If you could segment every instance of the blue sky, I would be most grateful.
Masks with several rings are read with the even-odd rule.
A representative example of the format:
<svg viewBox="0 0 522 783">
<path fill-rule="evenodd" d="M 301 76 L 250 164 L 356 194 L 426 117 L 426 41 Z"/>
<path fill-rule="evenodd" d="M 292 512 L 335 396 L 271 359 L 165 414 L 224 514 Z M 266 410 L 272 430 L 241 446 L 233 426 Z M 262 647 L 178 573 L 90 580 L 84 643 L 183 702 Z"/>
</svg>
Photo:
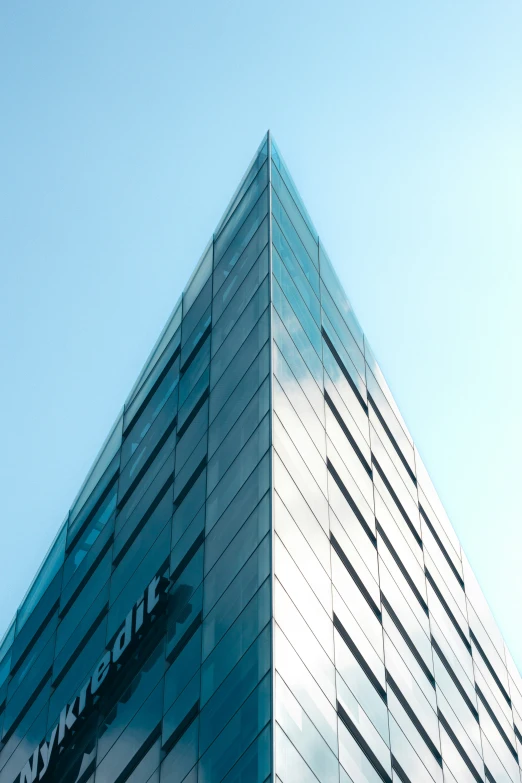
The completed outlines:
<svg viewBox="0 0 522 783">
<path fill-rule="evenodd" d="M 514 0 L 450 0 L 359 3 L 353 0 L 184 3 L 128 0 L 32 3 L 22 0 L 0 8 L 0 333 L 2 448 L 0 452 L 1 530 L 0 635 L 9 622 L 166 319 L 267 127 L 271 128 L 349 296 L 520 669 L 522 665 L 522 630 L 520 626 L 522 542 L 521 479 L 522 120 L 522 6 Z"/>
</svg>

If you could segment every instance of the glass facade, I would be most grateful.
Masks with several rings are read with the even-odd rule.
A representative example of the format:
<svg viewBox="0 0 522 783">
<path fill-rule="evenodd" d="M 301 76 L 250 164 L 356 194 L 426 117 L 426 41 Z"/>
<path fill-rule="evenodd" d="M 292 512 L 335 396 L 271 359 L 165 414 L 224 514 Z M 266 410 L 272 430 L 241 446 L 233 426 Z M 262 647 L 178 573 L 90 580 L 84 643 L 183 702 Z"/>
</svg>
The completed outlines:
<svg viewBox="0 0 522 783">
<path fill-rule="evenodd" d="M 521 783 L 522 682 L 401 416 L 278 149 L 269 134 L 264 139 L 65 520 L 48 555 L 0 645 L 0 783 L 33 783 L 36 779 L 64 783 L 313 783 L 473 783 Z"/>
</svg>

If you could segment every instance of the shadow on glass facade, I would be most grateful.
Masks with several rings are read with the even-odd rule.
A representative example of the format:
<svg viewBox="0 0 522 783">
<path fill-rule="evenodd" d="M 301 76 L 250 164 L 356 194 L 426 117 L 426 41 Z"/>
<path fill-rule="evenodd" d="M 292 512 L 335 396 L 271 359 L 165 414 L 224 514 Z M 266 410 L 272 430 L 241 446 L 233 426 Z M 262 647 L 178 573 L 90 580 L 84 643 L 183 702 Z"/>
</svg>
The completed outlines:
<svg viewBox="0 0 522 783">
<path fill-rule="evenodd" d="M 274 141 L 267 135 L 169 320 L 0 647 L 0 782 L 131 783 L 378 783 L 521 783 L 522 682 L 401 416 Z"/>
</svg>

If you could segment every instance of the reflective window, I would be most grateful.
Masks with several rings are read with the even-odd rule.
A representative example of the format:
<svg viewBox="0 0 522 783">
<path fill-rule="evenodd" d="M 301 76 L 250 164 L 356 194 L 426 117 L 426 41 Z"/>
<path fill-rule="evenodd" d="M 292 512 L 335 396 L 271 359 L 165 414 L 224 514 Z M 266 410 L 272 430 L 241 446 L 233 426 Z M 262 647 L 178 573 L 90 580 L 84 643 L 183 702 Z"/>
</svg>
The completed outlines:
<svg viewBox="0 0 522 783">
<path fill-rule="evenodd" d="M 268 488 L 269 484 L 269 458 L 264 458 L 259 464 L 244 484 L 217 523 L 208 533 L 205 548 L 205 570 L 208 572 L 236 534 Z M 256 514 L 257 520 L 261 519 L 262 508 Z"/>
<path fill-rule="evenodd" d="M 202 710 L 200 718 L 200 754 L 205 751 L 228 722 L 233 715 L 257 685 L 270 668 L 271 654 L 269 628 L 264 630 L 255 642 L 244 655 Z"/>
<path fill-rule="evenodd" d="M 226 338 L 257 289 L 268 273 L 268 251 L 265 250 L 248 274 L 213 328 L 212 335 L 212 354 L 215 354 Z"/>
<path fill-rule="evenodd" d="M 262 586 L 203 664 L 201 672 L 201 695 L 202 705 L 206 702 L 250 646 L 270 619 L 270 580 L 266 580 Z"/>
<path fill-rule="evenodd" d="M 220 288 L 226 280 L 240 257 L 264 219 L 268 209 L 268 196 L 267 189 L 265 189 L 242 224 L 234 238 L 219 261 L 216 260 L 214 274 L 214 295 L 218 292 Z"/>
<path fill-rule="evenodd" d="M 226 726 L 218 737 L 202 757 L 199 763 L 199 779 L 202 783 L 219 782 L 242 754 L 270 719 L 271 687 L 271 682 L 269 674 L 261 682 Z"/>
<path fill-rule="evenodd" d="M 198 352 L 185 370 L 179 382 L 179 406 L 182 406 L 197 381 L 201 376 L 206 367 L 208 366 L 210 358 L 210 337 L 208 337 L 199 349 Z"/>
<path fill-rule="evenodd" d="M 268 535 L 246 563 L 204 620 L 203 629 L 203 658 L 207 657 L 253 596 L 269 574 L 269 540 Z M 208 603 L 212 602 L 215 596 L 211 596 Z"/>
<path fill-rule="evenodd" d="M 269 383 L 267 378 L 248 404 L 237 420 L 229 429 L 220 445 L 209 461 L 207 472 L 207 494 L 211 493 L 214 488 L 224 475 L 239 452 L 244 447 L 267 412 L 269 407 Z"/>
<path fill-rule="evenodd" d="M 63 580 L 65 584 L 88 555 L 102 535 L 107 527 L 113 528 L 113 524 L 108 525 L 109 522 L 113 523 L 113 518 L 116 510 L 117 496 L 117 484 L 114 484 L 80 537 L 79 541 L 73 548 L 66 558 L 64 565 L 64 573 Z"/>
<path fill-rule="evenodd" d="M 236 263 L 226 278 L 226 282 L 222 285 L 214 296 L 213 305 L 213 319 L 216 323 L 223 312 L 254 264 L 260 257 L 263 251 L 268 252 L 266 248 L 268 240 L 268 218 L 265 218 Z"/>
<path fill-rule="evenodd" d="M 161 783 L 180 783 L 185 780 L 192 767 L 196 764 L 198 756 L 198 720 L 196 719 L 185 732 L 162 762 L 160 779 Z M 195 781 L 189 779 L 189 783 L 195 783 Z"/>
<path fill-rule="evenodd" d="M 320 780 L 326 783 L 338 783 L 338 767 L 337 758 L 292 693 L 280 677 L 276 675 L 275 716 L 277 721 L 296 748 Z"/>
<path fill-rule="evenodd" d="M 177 386 L 179 378 L 179 360 L 176 360 L 165 373 L 154 392 L 130 430 L 126 434 L 122 445 L 121 456 L 121 465 L 125 466 L 128 461 L 136 451 L 151 427 L 153 422 Z M 175 406 L 175 400 L 173 402 Z"/>
<path fill-rule="evenodd" d="M 217 265 L 245 219 L 251 211 L 266 187 L 268 183 L 268 164 L 265 162 L 234 211 L 230 218 L 214 241 L 214 253 L 215 265 Z"/>
<path fill-rule="evenodd" d="M 209 496 L 207 503 L 207 530 L 213 526 L 267 450 L 269 445 L 269 419 L 268 414 L 263 420 L 225 474 L 220 482 Z"/>
</svg>

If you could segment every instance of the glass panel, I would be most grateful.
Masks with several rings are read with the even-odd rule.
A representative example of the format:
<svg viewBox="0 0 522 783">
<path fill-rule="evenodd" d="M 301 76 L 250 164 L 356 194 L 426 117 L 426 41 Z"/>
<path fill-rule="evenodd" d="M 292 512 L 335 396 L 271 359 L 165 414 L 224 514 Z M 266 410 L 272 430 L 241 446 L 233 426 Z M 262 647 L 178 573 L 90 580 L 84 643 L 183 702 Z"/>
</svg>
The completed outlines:
<svg viewBox="0 0 522 783">
<path fill-rule="evenodd" d="M 337 679 L 338 698 L 346 712 L 357 726 L 362 735 L 369 740 L 374 748 L 380 747 L 380 743 L 374 735 L 376 729 L 383 741 L 389 746 L 388 719 L 384 695 L 379 695 L 363 671 L 357 660 L 340 635 L 336 631 L 335 636 L 336 666 L 343 679 Z"/>
<path fill-rule="evenodd" d="M 161 767 L 161 783 L 180 783 L 186 778 L 187 774 L 197 761 L 198 753 L 198 720 L 196 719 L 185 732 L 164 760 Z M 194 783 L 191 779 L 190 783 Z"/>
<path fill-rule="evenodd" d="M 383 778 L 377 771 L 371 762 L 361 749 L 352 735 L 340 720 L 338 721 L 339 733 L 339 760 L 348 773 L 353 783 L 382 783 Z M 388 756 L 385 772 L 391 777 L 391 760 Z M 415 777 L 415 783 L 419 783 Z"/>
<path fill-rule="evenodd" d="M 207 531 L 211 529 L 255 467 L 269 446 L 269 416 L 267 415 L 232 464 L 223 478 L 208 498 L 207 503 Z"/>
<path fill-rule="evenodd" d="M 301 247 L 295 245 L 296 254 L 276 220 L 274 219 L 272 224 L 273 232 L 273 243 L 291 275 L 298 280 L 297 284 L 302 295 L 316 321 L 320 324 L 320 310 L 318 298 L 320 294 L 319 277 L 316 266 L 312 263 L 307 255 L 301 251 Z"/>
<path fill-rule="evenodd" d="M 273 406 L 279 420 L 283 425 L 286 432 L 294 446 L 301 455 L 306 455 L 306 461 L 308 467 L 325 496 L 327 495 L 327 481 L 326 454 L 324 432 L 321 427 L 321 438 L 317 446 L 299 417 L 287 396 L 282 389 L 278 381 L 274 378 L 273 387 Z"/>
<path fill-rule="evenodd" d="M 236 534 L 238 530 L 267 490 L 269 485 L 269 459 L 264 458 L 245 483 L 213 529 L 208 532 L 205 548 L 205 571 L 208 572 Z M 253 512 L 259 520 L 263 509 Z"/>
<path fill-rule="evenodd" d="M 64 569 L 63 584 L 65 585 L 81 564 L 93 552 L 93 548 L 107 528 L 108 531 L 114 529 L 114 517 L 116 509 L 117 497 L 117 484 L 114 484 L 82 534 L 78 542 L 71 551 L 65 560 Z M 108 537 L 104 534 L 103 538 L 104 540 Z"/>
<path fill-rule="evenodd" d="M 290 368 L 285 358 L 275 342 L 273 348 L 273 362 L 274 374 L 289 401 L 307 430 L 321 456 L 326 460 L 325 435 L 323 419 L 317 416 L 303 389 L 307 383 L 313 382 L 311 377 L 305 368 L 308 379 L 302 378 L 304 382 L 302 387 Z"/>
<path fill-rule="evenodd" d="M 267 726 L 239 759 L 232 769 L 223 779 L 222 783 L 269 783 L 267 776 L 270 772 L 271 766 L 271 749 L 270 745 L 271 737 L 270 726 Z"/>
<path fill-rule="evenodd" d="M 275 665 L 279 674 L 298 701 L 335 754 L 337 753 L 337 718 L 335 710 L 323 692 L 307 670 L 301 659 L 278 626 L 275 625 Z"/>
<path fill-rule="evenodd" d="M 332 704 L 336 704 L 335 672 L 333 664 L 280 583 L 276 578 L 275 583 L 275 599 L 274 603 L 276 620 L 295 650 L 299 650 L 299 654 L 305 665 L 328 698 Z"/>
<path fill-rule="evenodd" d="M 134 397 L 143 394 L 143 386 L 150 388 L 154 381 L 150 382 L 151 376 L 157 377 L 157 365 L 164 365 L 165 354 L 172 355 L 171 349 L 174 344 L 179 344 L 180 333 L 178 330 L 181 323 L 182 311 L 182 302 L 180 297 L 169 319 L 155 345 L 147 361 L 126 402 L 126 408 L 134 407 Z M 150 372 L 149 379 L 148 377 L 144 384 L 144 380 Z M 148 393 L 145 390 L 143 397 Z M 169 345 L 168 351 L 164 350 Z"/>
<path fill-rule="evenodd" d="M 332 609 L 332 599 L 331 582 L 329 576 L 316 557 L 313 549 L 303 535 L 276 492 L 273 497 L 273 513 L 276 533 L 281 540 L 302 573 L 306 575 L 306 579 L 317 597 L 321 602 L 325 610 L 331 615 Z"/>
<path fill-rule="evenodd" d="M 214 419 L 209 429 L 209 441 L 208 452 L 210 458 L 227 433 L 229 433 L 233 424 L 245 408 L 269 372 L 269 348 L 267 342 L 258 357 L 251 365 L 224 405 L 218 417 Z M 211 405 L 213 401 L 214 394 L 218 387 L 212 392 Z M 227 380 L 228 371 L 222 380 Z"/>
<path fill-rule="evenodd" d="M 122 446 L 121 455 L 121 465 L 124 466 L 136 451 L 145 436 L 146 436 L 158 414 L 161 410 L 178 384 L 179 376 L 179 358 L 174 363 L 168 370 L 155 391 L 131 429 L 126 435 Z"/>
<path fill-rule="evenodd" d="M 177 425 L 179 437 L 183 435 L 185 427 L 194 414 L 194 411 L 201 405 L 201 401 L 208 395 L 208 390 L 210 375 L 210 368 L 208 365 L 195 384 L 183 405 L 179 408 L 177 420 Z"/>
<path fill-rule="evenodd" d="M 129 502 L 121 510 L 116 519 L 116 537 L 114 543 L 113 553 L 115 562 L 119 560 L 120 554 L 129 540 L 142 525 L 153 515 L 171 515 L 173 510 L 173 497 L 172 480 L 174 465 L 174 452 L 170 452 L 161 466 L 161 461 L 164 457 L 163 448 L 150 468 Z M 141 490 L 141 496 L 132 508 L 135 493 L 137 496 Z"/>
<path fill-rule="evenodd" d="M 271 683 L 270 676 L 266 676 L 227 725 L 213 744 L 202 757 L 199 763 L 199 783 L 218 783 L 251 743 L 270 718 L 271 694 Z"/>
<path fill-rule="evenodd" d="M 234 389 L 252 365 L 254 361 L 253 357 L 263 353 L 259 358 L 260 373 L 267 366 L 269 361 L 267 340 L 268 336 L 268 311 L 254 328 L 238 352 L 234 360 L 211 391 L 210 400 L 210 411 L 209 416 L 211 422 L 230 397 Z M 262 378 L 258 379 L 257 386 Z"/>
<path fill-rule="evenodd" d="M 356 341 L 347 327 L 338 310 L 332 298 L 326 288 L 322 285 L 321 292 L 321 303 L 323 310 L 332 326 L 336 334 L 341 340 L 342 344 L 362 379 L 365 380 L 365 363 L 362 351 L 358 346 Z"/>
<path fill-rule="evenodd" d="M 205 609 L 203 613 L 207 614 L 210 609 L 246 562 L 269 531 L 270 519 L 268 496 L 265 496 L 237 534 L 213 568 L 207 573 L 205 584 Z"/>
<path fill-rule="evenodd" d="M 287 239 L 294 253 L 298 259 L 303 269 L 306 269 L 308 265 L 312 262 L 317 265 L 318 248 L 316 244 L 314 249 L 314 241 L 310 239 L 309 235 L 304 237 L 307 239 L 306 244 L 296 230 L 281 202 L 274 188 L 272 194 L 272 212 L 275 219 L 281 228 Z M 307 235 L 307 232 L 302 233 Z"/>
<path fill-rule="evenodd" d="M 204 705 L 256 638 L 260 632 L 268 622 L 270 617 L 270 579 L 266 581 L 216 647 L 204 662 L 201 671 L 201 701 Z"/>
<path fill-rule="evenodd" d="M 211 493 L 214 488 L 224 475 L 239 452 L 245 445 L 269 409 L 269 382 L 267 378 L 238 419 L 229 430 L 223 441 L 209 461 L 207 472 L 208 477 L 207 494 Z"/>
<path fill-rule="evenodd" d="M 257 151 L 249 167 L 240 184 L 236 190 L 222 217 L 220 222 L 215 231 L 216 236 L 219 233 L 243 197 L 257 173 L 267 159 L 268 151 L 268 134 L 265 134 L 264 138 Z"/>
<path fill-rule="evenodd" d="M 172 429 L 177 408 L 177 389 L 170 396 L 166 402 L 131 458 L 120 474 L 118 495 L 120 506 L 133 483 L 153 458 L 158 447 L 162 441 Z"/>
<path fill-rule="evenodd" d="M 131 760 L 151 735 L 161 719 L 162 697 L 162 686 L 159 684 L 125 729 L 111 750 L 107 754 L 96 770 L 96 783 L 114 783 L 114 781 L 120 780 Z M 100 744 L 97 751 L 100 758 Z"/>
<path fill-rule="evenodd" d="M 187 341 L 192 335 L 198 324 L 204 316 L 210 306 L 212 297 L 212 281 L 208 280 L 190 308 L 186 308 L 182 323 L 182 334 L 181 343 L 182 349 L 186 347 Z M 184 305 L 187 303 L 184 300 Z"/>
<path fill-rule="evenodd" d="M 281 177 L 299 210 L 310 232 L 316 241 L 318 238 L 317 232 L 295 185 L 277 145 L 272 136 L 271 141 L 272 159 L 279 172 Z"/>
<path fill-rule="evenodd" d="M 208 365 L 210 360 L 210 337 L 208 337 L 201 347 L 198 352 L 184 372 L 179 384 L 179 406 L 181 407 L 187 398 L 193 387 L 202 374 L 204 370 Z"/>
<path fill-rule="evenodd" d="M 165 690 L 164 709 L 167 710 L 176 700 L 188 684 L 199 668 L 201 663 L 201 629 L 198 629 L 191 638 L 175 659 L 165 675 Z"/>
<path fill-rule="evenodd" d="M 263 676 L 269 671 L 271 658 L 270 635 L 267 628 L 258 638 L 241 659 L 202 710 L 200 718 L 200 754 L 205 751 L 256 686 Z"/>
<path fill-rule="evenodd" d="M 286 508 L 314 551 L 316 556 L 327 573 L 331 573 L 330 560 L 330 544 L 324 530 L 316 519 L 301 493 L 283 464 L 279 458 L 274 457 L 274 485 Z"/>
<path fill-rule="evenodd" d="M 281 778 L 277 777 L 277 783 L 313 783 L 317 783 L 318 780 L 309 767 L 304 761 L 286 735 L 276 722 L 275 728 L 276 736 L 276 769 Z"/>
<path fill-rule="evenodd" d="M 163 721 L 162 746 L 171 745 L 173 741 L 171 738 L 174 734 L 179 735 L 194 716 L 199 707 L 200 683 L 199 671 L 191 680 L 169 710 L 165 714 Z"/>
<path fill-rule="evenodd" d="M 183 316 L 186 317 L 194 301 L 195 301 L 212 272 L 213 253 L 212 242 L 210 242 L 208 247 L 206 248 L 191 277 L 183 293 Z"/>
<path fill-rule="evenodd" d="M 214 296 L 218 292 L 221 286 L 226 280 L 246 247 L 263 221 L 268 209 L 268 192 L 266 188 L 238 231 L 235 237 L 226 250 L 221 260 L 215 265 L 214 278 Z"/>
<path fill-rule="evenodd" d="M 176 451 L 176 475 L 186 462 L 201 439 L 206 433 L 208 426 L 208 401 L 205 401 L 190 423 L 177 444 Z"/>
<path fill-rule="evenodd" d="M 226 277 L 226 284 L 223 284 L 215 295 L 213 302 L 213 321 L 217 321 L 254 264 L 259 258 L 268 241 L 268 218 L 265 218 L 236 263 L 232 269 Z"/>
<path fill-rule="evenodd" d="M 277 252 L 275 248 L 273 250 L 273 268 L 275 277 L 279 283 L 282 291 L 286 297 L 312 345 L 320 358 L 321 354 L 321 338 L 320 329 L 314 320 L 299 291 Z M 274 291 L 274 304 L 281 314 L 281 307 L 279 291 Z"/>
<path fill-rule="evenodd" d="M 215 267 L 217 265 L 236 234 L 264 191 L 268 183 L 268 164 L 265 162 L 234 211 L 229 220 L 220 233 L 214 240 Z"/>
<path fill-rule="evenodd" d="M 67 530 L 65 523 L 60 530 L 52 546 L 30 588 L 27 595 L 18 610 L 16 620 L 16 633 L 18 634 L 26 622 L 41 598 L 61 567 L 64 561 Z"/>
<path fill-rule="evenodd" d="M 322 371 L 318 379 L 313 376 L 291 338 L 277 312 L 273 309 L 273 329 L 274 341 L 291 371 L 307 398 L 320 422 L 324 423 L 324 398 L 321 391 L 322 379 Z M 274 356 L 274 367 L 280 369 L 276 363 L 276 357 Z"/>
<path fill-rule="evenodd" d="M 201 583 L 203 576 L 203 550 L 201 546 L 197 553 L 180 575 L 176 579 L 169 596 L 169 610 L 167 640 L 167 658 L 172 657 L 176 655 L 186 640 L 185 635 L 190 633 L 197 621 L 197 617 L 201 618 L 203 589 L 196 589 Z"/>
<path fill-rule="evenodd" d="M 334 656 L 333 647 L 333 628 L 331 620 L 278 537 L 276 535 L 274 542 L 275 573 L 286 591 L 309 626 L 329 656 L 333 660 Z"/>
<path fill-rule="evenodd" d="M 281 320 L 292 339 L 300 354 L 321 390 L 323 386 L 323 370 L 322 365 L 316 350 L 313 346 L 303 327 L 275 278 L 273 280 L 273 304 Z M 283 347 L 279 342 L 277 333 L 274 329 L 274 335 L 281 349 L 288 361 L 288 357 Z M 316 329 L 315 324 L 312 331 Z"/>
<path fill-rule="evenodd" d="M 270 566 L 269 559 L 269 539 L 267 535 L 263 541 L 223 594 L 212 610 L 206 617 L 203 624 L 203 658 L 207 657 L 241 612 L 254 595 L 268 575 Z M 214 598 L 205 598 L 205 604 L 210 604 Z"/>
<path fill-rule="evenodd" d="M 206 485 L 206 471 L 203 471 L 189 491 L 185 496 L 181 504 L 176 508 L 173 519 L 172 530 L 172 547 L 177 543 L 196 515 L 200 510 L 205 501 Z M 201 515 L 204 521 L 204 508 Z"/>
<path fill-rule="evenodd" d="M 304 459 L 295 447 L 285 430 L 278 417 L 274 414 L 273 421 L 273 444 L 279 458 L 292 477 L 315 516 L 325 530 L 328 530 L 328 507 L 327 500 L 317 484 Z M 274 462 L 276 462 L 274 454 Z"/>
<path fill-rule="evenodd" d="M 122 440 L 123 414 L 118 419 L 106 440 L 91 470 L 80 491 L 71 510 L 69 518 L 69 524 L 72 525 L 79 511 L 80 510 L 119 450 Z"/>
<path fill-rule="evenodd" d="M 190 362 L 193 355 L 197 350 L 197 348 L 210 327 L 211 321 L 211 308 L 209 306 L 202 316 L 190 335 L 188 335 L 181 352 L 180 364 L 183 372 L 186 365 Z"/>
<path fill-rule="evenodd" d="M 213 358 L 211 369 L 211 386 L 215 385 L 236 354 L 247 337 L 260 319 L 268 304 L 269 299 L 268 276 L 252 298 L 223 343 Z M 266 338 L 259 342 L 259 348 L 265 342 Z M 260 337 L 263 328 L 261 324 L 260 331 Z"/>
<path fill-rule="evenodd" d="M 156 541 L 142 559 L 133 574 L 128 574 L 129 580 L 112 604 L 108 617 L 108 632 L 107 639 L 111 639 L 118 629 L 119 625 L 122 624 L 129 610 L 129 606 L 133 605 L 140 593 L 160 571 L 168 570 L 167 564 L 170 547 L 170 526 L 166 525 Z"/>
<path fill-rule="evenodd" d="M 266 249 L 246 277 L 219 319 L 213 328 L 212 335 L 212 355 L 214 355 L 222 344 L 234 326 L 243 311 L 261 283 L 268 273 L 268 250 Z"/>
<path fill-rule="evenodd" d="M 321 278 L 324 283 L 357 343 L 361 351 L 364 351 L 364 344 L 363 333 L 352 308 L 344 293 L 344 289 L 337 276 L 322 244 L 320 243 L 319 250 L 320 268 Z"/>
<path fill-rule="evenodd" d="M 335 755 L 281 678 L 276 673 L 275 717 L 277 721 L 302 756 L 317 776 L 319 780 L 325 783 L 338 783 L 338 763 Z"/>
</svg>

